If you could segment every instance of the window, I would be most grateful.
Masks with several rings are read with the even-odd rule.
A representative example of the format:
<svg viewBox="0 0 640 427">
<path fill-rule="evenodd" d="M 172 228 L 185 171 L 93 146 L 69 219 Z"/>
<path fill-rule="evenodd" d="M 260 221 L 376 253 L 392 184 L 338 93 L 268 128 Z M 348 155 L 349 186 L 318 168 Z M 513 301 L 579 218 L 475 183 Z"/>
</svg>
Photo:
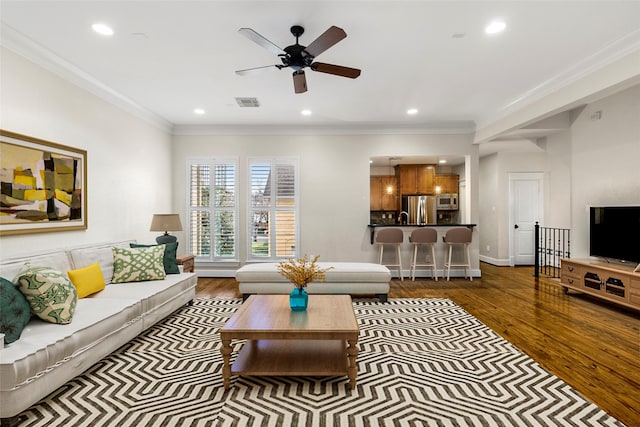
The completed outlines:
<svg viewBox="0 0 640 427">
<path fill-rule="evenodd" d="M 249 170 L 250 196 L 248 217 L 249 259 L 282 259 L 296 256 L 298 227 L 297 161 L 279 159 L 275 160 L 250 160 Z"/>
<path fill-rule="evenodd" d="M 189 185 L 187 213 L 188 217 L 188 242 L 190 250 L 196 257 L 213 261 L 224 259 L 235 259 L 237 252 L 237 230 L 236 226 L 237 210 L 236 186 L 237 187 L 236 161 L 213 159 L 208 159 L 200 161 L 190 161 L 188 165 Z"/>
</svg>

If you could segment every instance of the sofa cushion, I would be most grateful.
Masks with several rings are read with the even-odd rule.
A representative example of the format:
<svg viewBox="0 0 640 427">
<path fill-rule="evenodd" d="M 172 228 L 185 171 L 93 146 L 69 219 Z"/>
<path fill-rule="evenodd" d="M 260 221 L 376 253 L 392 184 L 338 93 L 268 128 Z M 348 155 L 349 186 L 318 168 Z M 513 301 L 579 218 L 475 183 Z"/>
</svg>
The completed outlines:
<svg viewBox="0 0 640 427">
<path fill-rule="evenodd" d="M 179 274 L 180 272 L 178 265 L 177 258 L 177 252 L 178 242 L 173 242 L 165 244 L 165 250 L 163 260 L 164 269 L 166 274 Z M 149 247 L 157 246 L 159 245 L 145 245 L 141 244 L 131 243 L 130 246 L 132 248 Z"/>
<path fill-rule="evenodd" d="M 131 240 L 95 245 L 84 247 L 75 248 L 69 251 L 69 255 L 73 263 L 74 268 L 78 268 L 85 267 L 98 261 L 106 284 L 110 284 L 113 276 L 114 264 L 112 249 L 114 247 L 119 247 L 128 248 L 131 243 L 136 243 L 132 240 Z"/>
<path fill-rule="evenodd" d="M 32 266 L 26 262 L 23 268 L 13 281 L 19 288 L 28 301 L 32 312 L 41 319 L 47 322 L 61 324 L 71 323 L 78 299 L 76 290 L 65 274 L 55 269 L 44 266 Z"/>
<path fill-rule="evenodd" d="M 23 268 L 26 262 L 28 262 L 32 265 L 42 265 L 50 267 L 62 272 L 75 268 L 69 257 L 67 252 L 59 250 L 31 254 L 8 259 L 4 259 L 0 261 L 0 276 L 9 279 L 14 279 Z"/>
<path fill-rule="evenodd" d="M 157 280 L 163 280 L 166 276 L 163 263 L 164 253 L 164 244 L 146 248 L 120 248 L 116 247 L 112 248 L 114 263 L 114 270 L 112 283 L 119 283 Z"/>
<path fill-rule="evenodd" d="M 12 282 L 4 278 L 0 277 L 0 333 L 4 333 L 4 343 L 0 343 L 0 345 L 9 344 L 17 340 L 20 336 L 23 330 L 28 323 L 31 317 L 31 312 L 29 304 L 24 296 L 15 286 Z"/>
<path fill-rule="evenodd" d="M 112 284 L 106 287 L 104 291 L 95 294 L 89 297 L 89 299 L 106 300 L 132 298 L 140 302 L 144 319 L 145 328 L 159 320 L 155 312 L 162 310 L 165 307 L 174 307 L 170 310 L 175 312 L 175 306 L 174 301 L 184 299 L 188 294 L 191 300 L 195 295 L 195 288 L 197 281 L 197 276 L 192 273 L 183 273 L 176 275 L 167 275 L 165 279 L 152 281 L 138 282 L 134 285 L 126 283 L 116 284 Z"/>
<path fill-rule="evenodd" d="M 78 301 L 76 314 L 72 323 L 64 325 L 53 325 L 40 321 L 31 321 L 24 330 L 21 339 L 3 349 L 0 358 L 0 391 L 5 391 L 26 386 L 35 379 L 51 375 L 52 380 L 44 380 L 55 382 L 59 372 L 71 369 L 69 379 L 81 373 L 81 371 L 73 373 L 85 353 L 91 353 L 93 347 L 101 345 L 119 331 L 131 327 L 134 336 L 142 331 L 142 324 L 140 316 L 140 302 L 133 299 L 110 299 L 95 300 L 91 298 L 85 298 Z M 114 350 L 125 342 L 115 342 Z"/>
<path fill-rule="evenodd" d="M 82 268 L 68 271 L 68 275 L 78 294 L 78 298 L 83 298 L 94 293 L 101 291 L 105 288 L 105 281 L 98 262 Z"/>
</svg>

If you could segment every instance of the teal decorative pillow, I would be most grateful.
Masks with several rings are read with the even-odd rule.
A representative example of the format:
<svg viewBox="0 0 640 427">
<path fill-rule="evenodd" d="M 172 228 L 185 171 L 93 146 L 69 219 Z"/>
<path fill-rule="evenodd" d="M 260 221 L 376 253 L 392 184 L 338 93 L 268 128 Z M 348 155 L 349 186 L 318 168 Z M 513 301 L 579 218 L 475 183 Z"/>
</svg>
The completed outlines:
<svg viewBox="0 0 640 427">
<path fill-rule="evenodd" d="M 24 328 L 31 318 L 31 312 L 29 304 L 24 296 L 16 287 L 12 282 L 4 278 L 0 277 L 0 333 L 5 334 L 4 343 L 9 344 L 17 340 L 20 336 Z"/>
<path fill-rule="evenodd" d="M 51 323 L 66 324 L 72 321 L 78 299 L 76 290 L 64 273 L 49 267 L 32 266 L 27 262 L 14 280 L 14 284 L 17 285 L 29 304 L 32 312 L 41 319 Z"/>
<path fill-rule="evenodd" d="M 174 242 L 165 244 L 165 248 L 163 260 L 164 269 L 166 274 L 178 274 L 180 273 L 177 261 L 177 254 L 178 242 Z M 131 248 L 152 247 L 159 245 L 146 245 L 131 243 L 130 246 Z"/>
<path fill-rule="evenodd" d="M 141 281 L 160 280 L 164 279 L 166 276 L 163 263 L 165 249 L 164 245 L 159 245 L 146 248 L 127 248 L 113 247 L 112 250 L 114 261 L 114 270 L 112 283 L 120 283 Z"/>
</svg>

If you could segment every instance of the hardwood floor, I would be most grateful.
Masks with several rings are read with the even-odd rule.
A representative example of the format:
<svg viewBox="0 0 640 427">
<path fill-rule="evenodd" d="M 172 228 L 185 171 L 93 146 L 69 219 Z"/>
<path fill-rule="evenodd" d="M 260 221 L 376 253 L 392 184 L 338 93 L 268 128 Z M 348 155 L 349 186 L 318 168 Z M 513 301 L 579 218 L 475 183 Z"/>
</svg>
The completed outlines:
<svg viewBox="0 0 640 427">
<path fill-rule="evenodd" d="M 389 297 L 434 297 L 449 298 L 535 360 L 546 369 L 562 379 L 608 413 L 630 427 L 640 426 L 640 312 L 622 308 L 578 293 L 565 294 L 557 280 L 546 278 L 534 279 L 532 267 L 499 267 L 481 263 L 482 278 L 472 280 L 452 279 L 452 281 L 424 279 L 414 281 L 393 279 Z M 231 278 L 199 278 L 196 292 L 198 297 L 240 297 L 235 280 Z"/>
</svg>

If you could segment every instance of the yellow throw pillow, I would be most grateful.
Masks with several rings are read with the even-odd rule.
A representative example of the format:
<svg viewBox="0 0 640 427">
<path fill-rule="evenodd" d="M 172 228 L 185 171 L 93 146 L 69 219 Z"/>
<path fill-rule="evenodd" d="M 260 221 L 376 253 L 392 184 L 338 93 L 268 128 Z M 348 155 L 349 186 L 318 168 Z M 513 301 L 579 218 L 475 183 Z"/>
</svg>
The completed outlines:
<svg viewBox="0 0 640 427">
<path fill-rule="evenodd" d="M 105 280 L 98 263 L 97 262 L 86 267 L 74 270 L 68 271 L 68 276 L 78 292 L 78 298 L 82 298 L 100 291 L 105 288 Z"/>
</svg>

